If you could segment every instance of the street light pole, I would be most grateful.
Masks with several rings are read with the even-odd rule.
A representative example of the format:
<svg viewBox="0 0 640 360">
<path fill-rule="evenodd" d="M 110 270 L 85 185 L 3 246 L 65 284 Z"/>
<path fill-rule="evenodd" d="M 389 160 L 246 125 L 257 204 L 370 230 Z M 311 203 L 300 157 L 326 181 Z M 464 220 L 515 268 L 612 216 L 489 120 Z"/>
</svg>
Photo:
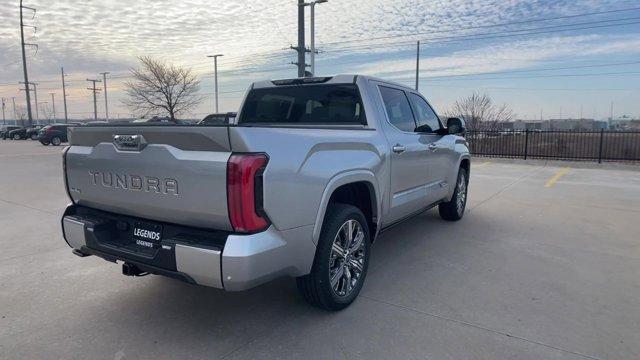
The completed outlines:
<svg viewBox="0 0 640 360">
<path fill-rule="evenodd" d="M 12 97 L 12 101 L 13 115 L 14 122 L 17 124 L 17 115 L 16 108 L 15 97 Z"/>
<path fill-rule="evenodd" d="M 68 122 L 67 104 L 66 95 L 65 76 L 64 70 L 65 69 L 61 68 L 62 81 L 63 99 L 64 111 L 65 123 L 69 123 Z"/>
<path fill-rule="evenodd" d="M 419 75 L 420 55 L 420 41 L 417 41 L 416 63 L 416 67 L 415 84 L 415 90 L 418 91 L 419 85 Z"/>
<path fill-rule="evenodd" d="M 215 55 L 210 55 L 206 57 L 213 58 L 214 60 L 214 83 L 215 103 L 215 113 L 219 113 L 218 90 L 218 81 L 217 62 L 217 58 L 225 55 L 221 54 L 217 54 Z"/>
<path fill-rule="evenodd" d="M 55 100 L 55 95 L 54 93 L 50 93 L 51 97 L 53 113 L 53 119 L 55 123 L 56 117 Z"/>
</svg>

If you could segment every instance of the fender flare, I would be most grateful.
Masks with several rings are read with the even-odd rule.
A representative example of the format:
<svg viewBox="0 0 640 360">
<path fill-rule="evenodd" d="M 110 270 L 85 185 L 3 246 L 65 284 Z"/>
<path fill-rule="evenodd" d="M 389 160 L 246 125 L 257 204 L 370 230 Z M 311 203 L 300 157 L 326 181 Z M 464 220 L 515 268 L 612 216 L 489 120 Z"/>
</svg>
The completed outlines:
<svg viewBox="0 0 640 360">
<path fill-rule="evenodd" d="M 335 190 L 344 185 L 357 182 L 365 182 L 370 183 L 373 188 L 376 214 L 375 216 L 378 230 L 380 227 L 382 201 L 382 197 L 376 177 L 371 171 L 362 169 L 363 170 L 351 170 L 339 173 L 333 176 L 326 185 L 321 199 L 312 234 L 312 241 L 317 245 L 320 235 L 327 207 L 330 199 Z M 375 238 L 376 234 L 372 234 L 372 239 Z"/>
<path fill-rule="evenodd" d="M 471 166 L 471 158 L 471 157 L 469 153 L 462 153 L 458 158 L 457 163 L 455 169 L 457 170 L 453 173 L 452 174 L 450 180 L 449 178 L 449 183 L 454 184 L 455 184 L 458 174 L 458 170 L 460 167 L 463 160 L 468 160 Z M 449 201 L 453 195 L 453 193 L 455 186 L 450 186 L 449 189 L 447 196 L 447 201 Z M 469 167 L 469 173 L 467 176 L 471 175 L 470 174 L 471 167 L 470 165 Z"/>
</svg>

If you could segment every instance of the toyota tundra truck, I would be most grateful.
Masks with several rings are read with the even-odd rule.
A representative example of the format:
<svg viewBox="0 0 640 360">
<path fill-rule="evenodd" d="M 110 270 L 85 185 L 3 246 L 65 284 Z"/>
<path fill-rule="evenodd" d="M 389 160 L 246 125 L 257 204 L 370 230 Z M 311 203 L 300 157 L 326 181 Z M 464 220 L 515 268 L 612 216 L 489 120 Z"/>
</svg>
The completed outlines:
<svg viewBox="0 0 640 360">
<path fill-rule="evenodd" d="M 229 291 L 246 290 L 282 276 L 295 277 L 302 296 L 313 305 L 330 310 L 341 310 L 353 302 L 362 288 L 369 265 L 372 245 L 383 230 L 436 206 L 442 219 L 450 221 L 460 220 L 464 215 L 470 170 L 470 157 L 461 118 L 440 119 L 421 93 L 400 84 L 366 76 L 342 75 L 255 82 L 245 95 L 237 118 L 230 124 L 207 125 L 125 124 L 99 124 L 70 128 L 70 142 L 63 155 L 65 186 L 71 202 L 62 216 L 62 234 L 75 255 L 82 257 L 93 255 L 121 265 L 124 276 L 156 274 Z"/>
</svg>

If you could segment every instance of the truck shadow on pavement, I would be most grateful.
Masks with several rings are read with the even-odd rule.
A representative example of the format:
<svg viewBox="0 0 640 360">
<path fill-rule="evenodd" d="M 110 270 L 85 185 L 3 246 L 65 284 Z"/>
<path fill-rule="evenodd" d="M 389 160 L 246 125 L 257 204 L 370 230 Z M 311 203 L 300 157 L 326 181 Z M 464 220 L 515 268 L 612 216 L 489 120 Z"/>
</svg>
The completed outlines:
<svg viewBox="0 0 640 360">
<path fill-rule="evenodd" d="M 372 305 L 367 299 L 360 298 L 349 308 L 341 312 L 333 313 L 320 310 L 308 305 L 297 292 L 294 278 L 283 278 L 244 292 L 225 292 L 221 290 L 188 284 L 175 280 L 158 276 L 129 279 L 142 282 L 141 286 L 118 291 L 118 295 L 95 305 L 100 308 L 99 315 L 86 321 L 98 321 L 99 331 L 115 338 L 108 340 L 112 347 L 107 352 L 123 351 L 129 357 L 143 356 L 149 353 L 141 351 L 147 346 L 158 347 L 161 343 L 170 352 L 187 351 L 193 357 L 206 356 L 227 356 L 259 339 L 295 325 L 302 332 L 312 329 L 323 323 L 329 325 L 353 311 Z M 373 247 L 371 264 L 366 283 L 361 295 L 367 294 L 368 287 L 380 287 L 377 283 L 391 276 L 395 266 L 406 262 L 410 256 L 419 262 L 421 255 L 436 251 L 432 249 L 454 241 L 459 231 L 452 231 L 453 227 L 462 228 L 465 221 L 454 223 L 442 221 L 434 209 L 418 216 L 413 220 L 400 224 L 385 232 L 377 239 Z M 116 332 L 106 330 L 115 324 L 126 331 Z M 414 274 L 422 278 L 429 277 L 428 273 Z M 433 266 L 443 266 L 442 262 Z"/>
</svg>

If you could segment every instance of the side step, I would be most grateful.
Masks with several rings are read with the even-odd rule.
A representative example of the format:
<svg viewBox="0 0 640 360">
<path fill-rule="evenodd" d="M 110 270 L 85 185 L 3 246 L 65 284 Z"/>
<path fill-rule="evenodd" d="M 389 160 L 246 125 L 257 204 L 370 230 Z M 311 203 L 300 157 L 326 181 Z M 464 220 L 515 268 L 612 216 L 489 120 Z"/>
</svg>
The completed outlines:
<svg viewBox="0 0 640 360">
<path fill-rule="evenodd" d="M 79 257 L 84 257 L 91 256 L 91 254 L 86 254 L 77 249 L 73 249 L 72 252 L 75 255 Z"/>
</svg>

